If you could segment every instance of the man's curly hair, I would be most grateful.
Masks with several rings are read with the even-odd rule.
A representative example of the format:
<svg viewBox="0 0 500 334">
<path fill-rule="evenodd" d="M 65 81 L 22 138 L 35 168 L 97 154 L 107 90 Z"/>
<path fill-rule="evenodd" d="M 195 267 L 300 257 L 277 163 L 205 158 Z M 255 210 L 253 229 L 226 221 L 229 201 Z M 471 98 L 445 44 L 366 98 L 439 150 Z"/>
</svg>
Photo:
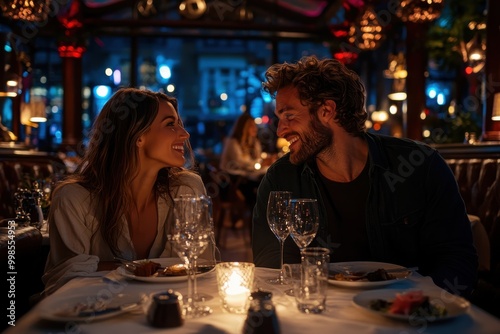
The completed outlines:
<svg viewBox="0 0 500 334">
<path fill-rule="evenodd" d="M 347 132 L 357 136 L 364 132 L 367 115 L 365 108 L 365 88 L 359 76 L 353 71 L 348 69 L 340 62 L 334 59 L 324 59 L 320 60 L 315 56 L 307 56 L 292 64 L 286 63 L 273 65 L 266 71 L 265 76 L 267 81 L 263 83 L 263 89 L 275 98 L 277 90 L 291 85 L 298 90 L 300 100 L 305 106 L 309 106 L 310 113 L 314 114 L 326 100 L 333 100 L 336 104 L 336 120 Z"/>
</svg>

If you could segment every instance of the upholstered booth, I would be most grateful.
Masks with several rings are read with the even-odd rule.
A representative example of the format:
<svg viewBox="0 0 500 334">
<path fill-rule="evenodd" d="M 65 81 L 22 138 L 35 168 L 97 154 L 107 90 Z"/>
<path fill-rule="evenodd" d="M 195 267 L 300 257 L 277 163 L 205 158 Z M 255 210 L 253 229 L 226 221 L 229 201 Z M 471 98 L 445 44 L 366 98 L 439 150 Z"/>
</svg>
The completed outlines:
<svg viewBox="0 0 500 334">
<path fill-rule="evenodd" d="M 25 149 L 22 146 L 18 148 L 0 147 L 0 219 L 15 217 L 16 213 L 15 210 L 17 205 L 15 194 L 18 188 L 24 188 L 31 187 L 33 181 L 43 181 L 50 182 L 58 179 L 66 173 L 66 166 L 62 160 L 53 154 Z"/>
<path fill-rule="evenodd" d="M 458 144 L 442 145 L 434 146 L 446 160 L 455 175 L 461 193 L 471 220 L 477 250 L 480 257 L 480 277 L 475 301 L 481 306 L 496 315 L 500 315 L 500 189 L 500 143 L 483 143 L 474 145 L 462 145 Z M 483 263 L 489 256 L 489 263 Z M 489 246 L 489 254 L 484 254 L 488 250 Z"/>
<path fill-rule="evenodd" d="M 37 228 L 30 226 L 15 226 L 7 220 L 1 220 L 0 235 L 0 256 L 5 274 L 5 279 L 2 286 L 6 287 L 2 300 L 2 308 L 7 315 L 14 314 L 16 320 L 30 309 L 30 296 L 44 289 L 41 279 L 44 262 L 42 248 L 42 235 Z M 6 327 L 7 323 L 11 318 L 4 319 L 0 330 Z"/>
<path fill-rule="evenodd" d="M 12 277 L 14 283 L 12 287 L 16 291 L 12 298 L 4 298 L 3 306 L 8 307 L 11 300 L 15 300 L 15 308 L 16 318 L 22 316 L 31 306 L 30 297 L 43 290 L 43 284 L 41 280 L 48 251 L 48 245 L 44 243 L 42 234 L 35 226 L 27 226 L 28 221 L 14 225 L 16 214 L 17 202 L 15 195 L 19 188 L 30 189 L 34 181 L 51 183 L 66 174 L 66 167 L 63 161 L 56 156 L 45 152 L 32 151 L 21 145 L 12 145 L 8 144 L 0 146 L 0 219 L 1 223 L 0 246 L 2 263 L 9 264 L 9 255 L 13 261 L 13 267 L 7 274 L 7 278 Z"/>
<path fill-rule="evenodd" d="M 436 147 L 440 153 L 447 161 L 455 175 L 461 193 L 467 208 L 469 214 L 479 217 L 480 221 L 484 228 L 490 240 L 491 254 L 491 271 L 500 271 L 500 144 L 481 144 L 479 145 L 440 145 Z"/>
</svg>

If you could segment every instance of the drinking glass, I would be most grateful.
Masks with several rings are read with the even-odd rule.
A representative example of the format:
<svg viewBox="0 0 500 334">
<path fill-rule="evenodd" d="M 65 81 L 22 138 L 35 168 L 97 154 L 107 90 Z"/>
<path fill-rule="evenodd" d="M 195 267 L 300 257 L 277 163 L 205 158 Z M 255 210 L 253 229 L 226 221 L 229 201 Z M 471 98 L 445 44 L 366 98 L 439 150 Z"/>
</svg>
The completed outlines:
<svg viewBox="0 0 500 334">
<path fill-rule="evenodd" d="M 303 198 L 301 199 L 292 199 L 290 202 L 290 235 L 300 250 L 301 250 L 308 246 L 316 236 L 319 225 L 319 213 L 318 204 L 316 199 L 309 199 Z"/>
<path fill-rule="evenodd" d="M 199 305 L 195 297 L 196 285 L 196 281 L 197 259 L 210 243 L 213 235 L 213 231 L 211 215 L 211 202 L 209 198 L 205 196 L 196 197 L 195 196 L 184 196 L 174 199 L 174 210 L 175 222 L 169 238 L 179 256 L 185 260 L 187 266 L 188 278 L 188 293 L 183 308 L 184 313 L 187 318 L 193 318 L 205 316 L 212 312 L 211 307 Z"/>
<path fill-rule="evenodd" d="M 298 199 L 290 199 L 290 234 L 292 238 L 301 251 L 309 245 L 315 237 L 317 233 L 319 225 L 319 213 L 318 204 L 316 199 L 302 198 Z M 294 294 L 293 289 L 289 289 L 284 292 L 288 295 L 293 296 Z"/>
<path fill-rule="evenodd" d="M 327 248 L 315 247 L 308 247 L 301 250 L 301 280 L 293 286 L 294 293 L 298 308 L 301 312 L 308 313 L 321 313 L 325 311 L 326 307 L 326 303 L 328 282 L 327 283 L 328 275 L 329 256 L 330 252 Z"/>
<path fill-rule="evenodd" d="M 221 257 L 219 249 L 216 246 L 213 218 L 213 210 L 212 201 L 210 197 L 202 196 L 200 197 L 204 200 L 207 207 L 208 213 L 206 217 L 209 220 L 207 228 L 210 230 L 210 241 L 207 248 L 203 253 L 196 261 L 195 270 L 195 274 L 201 269 L 201 272 L 205 272 L 211 269 L 211 268 L 215 269 L 215 265 L 221 261 Z M 204 302 L 212 299 L 214 297 L 212 295 L 197 291 L 197 280 L 195 275 L 193 285 L 193 297 L 196 302 Z M 182 195 L 179 197 L 192 197 L 192 195 Z M 198 261 L 198 259 L 203 261 L 204 262 Z"/>
<path fill-rule="evenodd" d="M 290 202 L 292 193 L 287 191 L 271 191 L 268 198 L 267 217 L 268 224 L 271 230 L 279 240 L 281 253 L 280 258 L 280 272 L 278 278 L 267 281 L 272 284 L 285 284 L 283 268 L 284 250 L 284 242 L 290 233 L 290 225 L 289 202 Z"/>
</svg>

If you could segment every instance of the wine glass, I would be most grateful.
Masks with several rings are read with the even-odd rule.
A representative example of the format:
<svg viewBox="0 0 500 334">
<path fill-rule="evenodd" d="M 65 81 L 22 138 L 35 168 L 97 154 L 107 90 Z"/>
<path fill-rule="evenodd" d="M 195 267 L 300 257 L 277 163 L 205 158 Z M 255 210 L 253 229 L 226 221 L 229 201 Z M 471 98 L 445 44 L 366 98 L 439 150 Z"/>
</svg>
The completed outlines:
<svg viewBox="0 0 500 334">
<path fill-rule="evenodd" d="M 210 241 L 207 248 L 199 258 L 200 260 L 204 260 L 201 264 L 196 259 L 195 274 L 200 270 L 202 272 L 206 272 L 214 268 L 217 263 L 221 261 L 221 255 L 219 250 L 216 246 L 213 218 L 213 209 L 211 197 L 201 196 L 204 200 L 207 207 L 208 213 L 206 217 L 209 221 L 209 227 L 207 227 L 210 231 Z M 204 302 L 212 299 L 214 297 L 212 295 L 201 292 L 197 290 L 196 274 L 194 278 L 193 291 L 193 297 L 196 302 Z M 182 198 L 186 196 L 190 197 L 192 195 L 181 195 Z"/>
<path fill-rule="evenodd" d="M 271 230 L 279 240 L 281 252 L 280 261 L 280 272 L 278 278 L 267 281 L 272 284 L 285 284 L 283 267 L 284 249 L 284 242 L 290 233 L 289 208 L 289 203 L 292 193 L 287 191 L 271 191 L 269 194 L 267 210 L 267 218 L 268 224 Z"/>
<path fill-rule="evenodd" d="M 199 305 L 195 297 L 196 285 L 196 280 L 197 260 L 201 253 L 207 248 L 211 241 L 213 234 L 210 206 L 211 201 L 208 197 L 204 196 L 197 197 L 185 195 L 174 199 L 174 210 L 175 222 L 169 238 L 179 256 L 185 260 L 187 266 L 188 278 L 188 291 L 186 300 L 184 304 L 184 313 L 187 318 L 195 318 L 209 315 L 212 311 L 210 307 Z"/>
<path fill-rule="evenodd" d="M 316 236 L 319 225 L 319 213 L 318 204 L 316 199 L 310 199 L 302 198 L 300 199 L 292 199 L 290 202 L 290 228 L 291 226 L 290 234 L 292 238 L 301 251 L 311 243 Z"/>
<path fill-rule="evenodd" d="M 319 225 L 319 213 L 318 204 L 316 199 L 301 198 L 299 199 L 294 199 L 290 200 L 290 234 L 292 238 L 301 251 L 309 245 L 315 237 L 317 233 Z M 293 289 L 289 289 L 285 291 L 285 294 L 294 296 Z"/>
</svg>

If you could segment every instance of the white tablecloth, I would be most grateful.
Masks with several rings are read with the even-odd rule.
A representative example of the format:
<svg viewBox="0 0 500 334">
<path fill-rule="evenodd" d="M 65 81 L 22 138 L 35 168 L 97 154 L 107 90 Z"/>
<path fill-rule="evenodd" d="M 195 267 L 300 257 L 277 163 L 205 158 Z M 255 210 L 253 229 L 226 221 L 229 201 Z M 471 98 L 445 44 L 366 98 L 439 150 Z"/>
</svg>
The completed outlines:
<svg viewBox="0 0 500 334">
<path fill-rule="evenodd" d="M 102 277 L 77 278 L 69 282 L 54 294 L 41 302 L 32 310 L 16 322 L 16 326 L 8 329 L 6 333 L 112 333 L 116 334 L 161 332 L 168 333 L 241 333 L 246 316 L 226 313 L 222 309 L 218 295 L 215 271 L 198 278 L 198 291 L 215 297 L 205 303 L 213 309 L 213 314 L 197 319 L 187 319 L 182 327 L 171 329 L 159 329 L 151 327 L 148 323 L 145 314 L 125 313 L 109 319 L 87 323 L 57 323 L 45 321 L 40 318 L 40 312 L 56 298 L 68 298 L 77 295 L 117 294 L 121 293 L 132 294 L 150 294 L 173 289 L 185 294 L 187 290 L 187 282 L 169 283 L 150 283 L 126 280 L 117 275 L 108 275 L 108 277 L 117 277 L 118 281 L 110 282 Z M 361 309 L 352 302 L 353 296 L 365 290 L 344 288 L 329 285 L 326 314 L 304 314 L 298 311 L 294 303 L 294 298 L 283 293 L 290 286 L 279 286 L 267 284 L 266 279 L 276 277 L 277 269 L 256 268 L 255 287 L 273 292 L 273 299 L 282 333 L 318 334 L 323 333 L 392 333 L 396 334 L 423 333 L 469 333 L 473 334 L 490 333 L 500 334 L 500 320 L 484 311 L 474 306 L 464 315 L 443 322 L 422 324 L 412 326 L 408 322 L 391 319 Z M 438 289 L 430 279 L 414 274 L 409 278 L 384 288 L 399 289 L 421 289 L 425 292 Z"/>
</svg>

